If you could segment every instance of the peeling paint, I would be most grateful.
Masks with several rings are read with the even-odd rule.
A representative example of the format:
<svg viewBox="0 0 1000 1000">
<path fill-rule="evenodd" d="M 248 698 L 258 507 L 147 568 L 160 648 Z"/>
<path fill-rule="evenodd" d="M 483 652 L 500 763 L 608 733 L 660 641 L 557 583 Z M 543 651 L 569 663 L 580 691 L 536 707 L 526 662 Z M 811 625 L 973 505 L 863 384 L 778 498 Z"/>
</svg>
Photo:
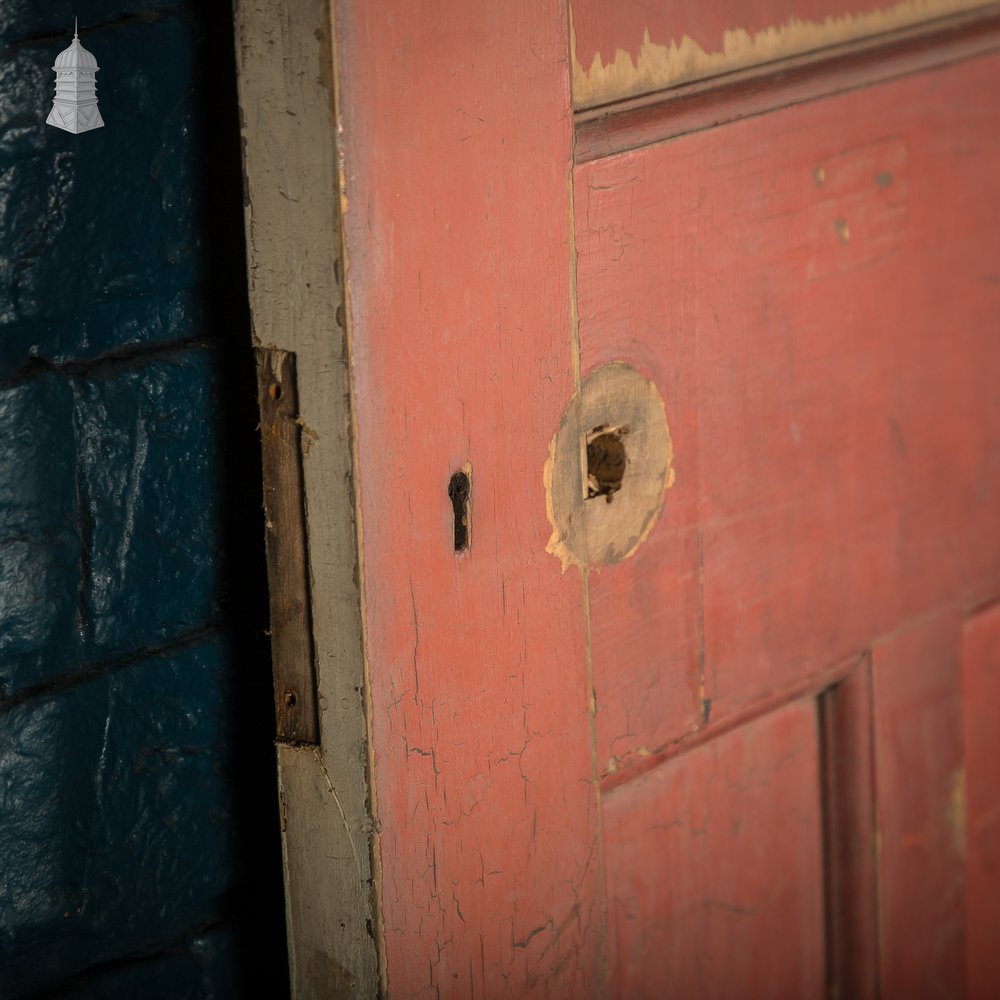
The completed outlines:
<svg viewBox="0 0 1000 1000">
<path fill-rule="evenodd" d="M 333 56 L 334 50 L 331 5 L 323 4 L 323 20 L 321 26 L 314 31 L 314 36 L 319 44 L 318 61 L 318 84 L 327 91 L 330 111 L 330 123 L 336 126 L 336 92 Z M 287 113 L 294 116 L 294 112 L 287 109 Z"/>
<path fill-rule="evenodd" d="M 689 35 L 663 43 L 653 41 L 647 27 L 635 55 L 620 48 L 606 62 L 599 51 L 587 68 L 577 60 L 575 31 L 571 20 L 572 88 L 575 108 L 586 108 L 753 66 L 911 26 L 940 17 L 985 6 L 984 0 L 904 0 L 896 5 L 875 11 L 826 17 L 821 22 L 793 18 L 755 33 L 737 27 L 724 31 L 716 51 L 707 51 Z"/>
</svg>

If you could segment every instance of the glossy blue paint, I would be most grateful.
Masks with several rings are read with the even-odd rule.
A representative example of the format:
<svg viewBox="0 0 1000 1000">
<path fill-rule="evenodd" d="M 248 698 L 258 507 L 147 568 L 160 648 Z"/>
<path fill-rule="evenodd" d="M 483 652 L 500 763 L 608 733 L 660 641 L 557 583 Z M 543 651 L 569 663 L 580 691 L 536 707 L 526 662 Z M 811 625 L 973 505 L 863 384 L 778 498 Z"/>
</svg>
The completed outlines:
<svg viewBox="0 0 1000 1000">
<path fill-rule="evenodd" d="M 228 0 L 145 2 L 7 0 L 0 7 L 0 997 L 231 998 L 247 995 L 251 980 L 273 998 L 286 992 L 266 627 L 255 406 L 245 285 L 231 9 Z M 68 43 L 74 15 L 80 18 L 81 40 L 99 59 L 98 94 L 106 128 L 76 136 L 44 125 L 53 94 L 52 61 Z"/>
<path fill-rule="evenodd" d="M 234 994 L 227 974 L 240 959 L 240 942 L 232 933 L 215 930 L 177 941 L 177 953 L 103 970 L 59 993 L 60 1000 L 107 1000 L 111 998 L 127 998 L 134 1000 L 226 1000 Z"/>
<path fill-rule="evenodd" d="M 5 126 L 0 139 L 3 252 L 0 259 L 0 322 L 6 331 L 0 350 L 0 377 L 15 371 L 27 356 L 54 362 L 87 358 L 141 344 L 168 343 L 191 335 L 191 323 L 199 318 L 197 285 L 204 281 L 207 266 L 199 230 L 199 193 L 194 158 L 194 27 L 188 18 L 178 16 L 149 22 L 127 21 L 95 29 L 87 43 L 99 60 L 98 96 L 106 127 L 79 136 L 43 125 L 53 94 L 52 64 L 68 37 L 18 44 L 0 64 L 0 88 L 11 87 L 0 100 Z"/>
<path fill-rule="evenodd" d="M 40 681 L 51 672 L 53 659 L 73 659 L 77 641 L 76 614 L 81 553 L 75 492 L 76 448 L 72 431 L 73 395 L 67 380 L 52 372 L 43 372 L 0 390 L 0 615 L 0 697 L 9 697 L 18 687 Z"/>
<path fill-rule="evenodd" d="M 0 995 L 7 996 L 37 984 L 39 969 L 53 980 L 123 955 L 147 952 L 191 927 L 217 920 L 218 900 L 234 880 L 232 804 L 224 779 L 232 747 L 227 735 L 230 674 L 224 668 L 229 651 L 223 639 L 217 638 L 168 655 L 148 659 L 70 688 L 30 698 L 5 715 L 0 743 L 0 786 L 4 788 L 0 851 L 6 862 L 0 882 L 0 910 L 8 916 L 2 935 L 5 960 L 0 966 Z"/>
<path fill-rule="evenodd" d="M 135 367 L 111 366 L 105 371 L 70 379 L 74 396 L 74 430 L 78 454 L 78 490 L 86 509 L 84 529 L 89 552 L 80 622 L 92 659 L 160 643 L 218 619 L 218 561 L 221 544 L 217 472 L 220 462 L 214 417 L 220 406 L 215 371 L 218 359 L 208 350 L 175 352 L 164 358 L 142 359 Z"/>
<path fill-rule="evenodd" d="M 23 39 L 68 32 L 71 39 L 75 18 L 78 19 L 81 39 L 86 44 L 91 28 L 124 19 L 156 17 L 185 6 L 173 0 L 149 0 L 139 3 L 132 0 L 13 0 L 5 0 L 0 12 L 0 49 Z"/>
</svg>

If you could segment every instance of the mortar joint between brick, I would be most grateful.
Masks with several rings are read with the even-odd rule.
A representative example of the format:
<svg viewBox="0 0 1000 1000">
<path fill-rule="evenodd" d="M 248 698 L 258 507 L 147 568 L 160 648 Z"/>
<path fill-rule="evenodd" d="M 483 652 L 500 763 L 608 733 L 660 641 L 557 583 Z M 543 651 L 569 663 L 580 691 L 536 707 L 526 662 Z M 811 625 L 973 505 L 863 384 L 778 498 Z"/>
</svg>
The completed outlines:
<svg viewBox="0 0 1000 1000">
<path fill-rule="evenodd" d="M 218 636 L 226 634 L 225 630 L 215 622 L 183 633 L 165 642 L 125 653 L 120 656 L 98 661 L 90 661 L 40 683 L 25 687 L 0 700 L 0 716 L 27 702 L 55 696 L 88 682 L 155 659 L 166 658 Z"/>
</svg>

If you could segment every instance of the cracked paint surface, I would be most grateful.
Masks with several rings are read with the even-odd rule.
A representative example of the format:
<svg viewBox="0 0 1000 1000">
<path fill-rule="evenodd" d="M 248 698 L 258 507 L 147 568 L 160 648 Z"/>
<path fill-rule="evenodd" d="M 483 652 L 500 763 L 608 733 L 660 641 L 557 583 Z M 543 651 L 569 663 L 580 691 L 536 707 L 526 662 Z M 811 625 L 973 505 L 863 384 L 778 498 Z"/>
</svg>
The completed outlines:
<svg viewBox="0 0 1000 1000">
<path fill-rule="evenodd" d="M 567 177 L 570 151 L 564 10 L 547 2 L 451 7 L 445 35 L 416 6 L 354 5 L 338 20 L 344 63 L 340 70 L 349 204 L 343 217 L 355 379 L 373 759 L 377 797 L 385 967 L 389 995 L 466 998 L 582 995 L 601 973 L 604 935 L 596 797 L 592 777 L 581 581 L 544 553 L 549 530 L 539 478 L 549 438 L 570 395 L 569 291 L 566 271 Z M 473 469 L 472 546 L 456 555 L 449 477 L 468 462 Z M 392 123 L 419 118 L 423 127 L 408 136 Z M 396 56 L 392 74 L 370 46 Z M 454 274 L 474 274 L 457 294 Z"/>
</svg>

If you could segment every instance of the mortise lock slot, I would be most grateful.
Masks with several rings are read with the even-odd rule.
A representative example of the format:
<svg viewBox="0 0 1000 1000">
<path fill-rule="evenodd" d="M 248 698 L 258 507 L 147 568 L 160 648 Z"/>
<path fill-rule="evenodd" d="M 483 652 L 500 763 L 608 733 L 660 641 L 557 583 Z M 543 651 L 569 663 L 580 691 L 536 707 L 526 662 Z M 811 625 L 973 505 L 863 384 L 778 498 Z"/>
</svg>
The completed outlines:
<svg viewBox="0 0 1000 1000">
<path fill-rule="evenodd" d="M 615 493 L 621 489 L 628 461 L 624 440 L 629 431 L 628 426 L 614 427 L 600 425 L 587 434 L 586 441 L 587 476 L 587 498 L 604 497 L 607 503 L 611 503 Z"/>
<path fill-rule="evenodd" d="M 448 487 L 448 495 L 452 503 L 454 519 L 454 551 L 459 552 L 468 550 L 470 546 L 471 514 L 470 510 L 471 496 L 471 467 L 467 464 L 464 468 L 456 472 L 451 476 Z"/>
</svg>

